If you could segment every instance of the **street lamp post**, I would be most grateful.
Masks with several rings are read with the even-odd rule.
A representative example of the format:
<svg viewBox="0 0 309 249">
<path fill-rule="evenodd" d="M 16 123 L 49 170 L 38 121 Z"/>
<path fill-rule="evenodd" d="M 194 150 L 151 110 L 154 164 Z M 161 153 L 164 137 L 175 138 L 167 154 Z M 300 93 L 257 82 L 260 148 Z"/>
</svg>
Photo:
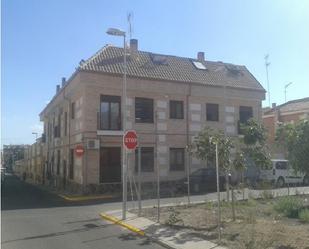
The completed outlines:
<svg viewBox="0 0 309 249">
<path fill-rule="evenodd" d="M 123 136 L 124 136 L 126 129 L 126 92 L 127 82 L 126 78 L 127 70 L 126 49 L 126 32 L 115 28 L 109 28 L 106 33 L 110 35 L 117 36 L 123 36 L 124 56 L 123 76 L 122 99 L 122 122 Z M 122 171 L 123 193 L 123 200 L 122 215 L 122 219 L 125 220 L 126 219 L 127 199 L 127 152 L 124 145 L 122 145 L 123 150 L 122 151 Z"/>
<path fill-rule="evenodd" d="M 286 84 L 284 88 L 285 88 L 284 93 L 285 91 L 285 103 L 287 100 L 286 96 L 287 88 L 294 82 L 288 82 L 290 83 Z"/>
</svg>

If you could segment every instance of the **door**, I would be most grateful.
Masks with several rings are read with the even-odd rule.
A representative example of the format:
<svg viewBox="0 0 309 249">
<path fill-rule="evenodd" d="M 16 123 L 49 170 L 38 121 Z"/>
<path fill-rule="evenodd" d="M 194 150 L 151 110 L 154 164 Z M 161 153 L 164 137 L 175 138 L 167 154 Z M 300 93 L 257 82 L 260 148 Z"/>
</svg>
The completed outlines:
<svg viewBox="0 0 309 249">
<path fill-rule="evenodd" d="M 102 147 L 100 151 L 100 183 L 120 183 L 121 181 L 121 148 L 119 147 Z"/>
</svg>

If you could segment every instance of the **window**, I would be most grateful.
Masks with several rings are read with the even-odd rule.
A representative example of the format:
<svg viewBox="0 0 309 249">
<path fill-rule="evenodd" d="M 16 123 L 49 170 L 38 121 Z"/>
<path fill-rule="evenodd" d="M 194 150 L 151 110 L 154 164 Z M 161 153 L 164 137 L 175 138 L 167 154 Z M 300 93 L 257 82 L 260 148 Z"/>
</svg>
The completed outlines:
<svg viewBox="0 0 309 249">
<path fill-rule="evenodd" d="M 173 119 L 182 119 L 184 118 L 183 105 L 183 101 L 175 101 L 171 100 L 170 103 L 170 118 Z"/>
<path fill-rule="evenodd" d="M 253 117 L 253 112 L 252 107 L 244 106 L 240 106 L 239 109 L 239 121 L 242 123 L 246 123 L 249 119 Z"/>
<path fill-rule="evenodd" d="M 75 117 L 75 102 L 72 102 L 71 105 L 71 119 L 74 119 Z"/>
<path fill-rule="evenodd" d="M 102 95 L 101 97 L 100 112 L 100 129 L 105 130 L 120 130 L 121 128 L 121 98 L 118 96 L 114 96 Z"/>
<path fill-rule="evenodd" d="M 69 178 L 72 179 L 74 178 L 74 149 L 70 149 L 70 157 L 69 172 Z"/>
<path fill-rule="evenodd" d="M 206 70 L 207 69 L 205 65 L 198 61 L 196 61 L 192 60 L 192 62 L 195 67 L 196 68 L 200 70 Z"/>
<path fill-rule="evenodd" d="M 185 151 L 184 153 L 184 148 L 170 148 L 170 170 L 173 171 L 183 171 L 184 169 L 184 157 Z"/>
<path fill-rule="evenodd" d="M 152 147 L 142 147 L 141 150 L 141 172 L 153 172 L 154 170 L 154 148 Z M 138 169 L 138 149 L 136 149 L 135 152 L 135 170 L 137 173 Z"/>
<path fill-rule="evenodd" d="M 245 124 L 249 119 L 253 117 L 253 112 L 252 107 L 244 106 L 240 106 L 239 109 L 239 115 L 238 128 L 238 132 L 239 134 L 243 134 L 243 133 L 242 129 L 241 124 Z"/>
<path fill-rule="evenodd" d="M 59 175 L 60 173 L 60 150 L 57 150 L 57 167 L 56 174 Z"/>
<path fill-rule="evenodd" d="M 153 123 L 153 99 L 143 98 L 135 98 L 135 121 L 138 123 Z"/>
<path fill-rule="evenodd" d="M 280 161 L 276 162 L 276 169 L 281 170 L 287 170 L 288 168 L 288 163 L 285 161 Z"/>
<path fill-rule="evenodd" d="M 206 115 L 207 121 L 219 121 L 219 106 L 220 105 L 216 104 L 207 103 L 206 106 Z"/>
<path fill-rule="evenodd" d="M 57 131 L 57 137 L 61 137 L 61 114 L 58 114 L 58 123 L 57 128 L 58 126 Z"/>
<path fill-rule="evenodd" d="M 67 112 L 65 112 L 64 115 L 64 134 L 66 137 L 67 133 Z"/>
</svg>

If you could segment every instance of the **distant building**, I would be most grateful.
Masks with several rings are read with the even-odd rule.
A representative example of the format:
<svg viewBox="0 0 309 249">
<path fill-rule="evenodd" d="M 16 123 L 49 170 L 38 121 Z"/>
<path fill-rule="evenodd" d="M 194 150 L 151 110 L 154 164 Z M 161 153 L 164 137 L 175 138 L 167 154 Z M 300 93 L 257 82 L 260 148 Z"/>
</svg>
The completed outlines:
<svg viewBox="0 0 309 249">
<path fill-rule="evenodd" d="M 271 108 L 263 109 L 263 123 L 268 131 L 268 138 L 267 140 L 272 149 L 273 153 L 283 157 L 283 153 L 277 150 L 275 144 L 274 146 L 275 140 L 276 130 L 279 124 L 294 123 L 300 120 L 309 118 L 309 97 L 305 98 L 289 101 L 283 104 L 276 106 L 275 102 Z"/>
<path fill-rule="evenodd" d="M 26 145 L 21 144 L 18 144 L 14 145 L 3 145 L 2 156 L 2 167 L 5 167 L 7 171 L 11 171 L 13 167 L 15 161 L 16 161 L 20 160 L 24 158 L 24 149 L 28 146 Z"/>
<path fill-rule="evenodd" d="M 137 40 L 133 39 L 128 50 L 127 61 L 127 100 L 122 99 L 123 73 L 123 49 L 107 45 L 87 60 L 83 61 L 69 80 L 62 79 L 62 84 L 57 86 L 55 96 L 40 114 L 40 119 L 44 122 L 43 169 L 48 180 L 64 187 L 74 186 L 85 189 L 89 186 L 109 186 L 113 184 L 121 184 L 122 118 L 121 103 L 125 100 L 126 106 L 127 129 L 137 130 L 142 156 L 142 181 L 147 182 L 156 181 L 157 165 L 160 169 L 161 181 L 175 180 L 184 177 L 189 164 L 192 171 L 205 166 L 204 163 L 194 158 L 189 159 L 185 149 L 204 126 L 225 130 L 228 136 L 237 136 L 239 124 L 253 117 L 262 123 L 262 110 L 261 103 L 265 96 L 265 90 L 246 67 L 220 62 L 206 61 L 203 52 L 199 52 L 197 58 L 188 58 L 158 54 L 138 50 Z M 136 177 L 136 154 L 130 151 L 128 159 L 129 177 Z M 85 151 L 83 156 L 77 156 L 74 149 L 77 145 L 83 145 Z"/>
</svg>

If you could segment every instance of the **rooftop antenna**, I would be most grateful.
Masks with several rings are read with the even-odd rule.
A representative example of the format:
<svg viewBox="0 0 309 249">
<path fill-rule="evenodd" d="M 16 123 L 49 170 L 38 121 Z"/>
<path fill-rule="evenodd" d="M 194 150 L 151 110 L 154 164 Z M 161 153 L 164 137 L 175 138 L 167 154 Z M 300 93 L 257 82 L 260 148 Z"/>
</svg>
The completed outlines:
<svg viewBox="0 0 309 249">
<path fill-rule="evenodd" d="M 132 39 L 133 27 L 132 29 L 133 24 L 132 26 L 132 22 L 134 15 L 133 17 L 133 12 L 131 11 L 127 14 L 128 28 L 129 29 L 128 32 L 130 41 Z"/>
<path fill-rule="evenodd" d="M 270 95 L 269 81 L 268 72 L 268 66 L 270 65 L 270 61 L 269 63 L 268 60 L 269 54 L 266 54 L 264 58 L 265 60 L 266 73 L 267 79 L 267 87 L 268 95 L 269 107 L 271 106 Z"/>
</svg>

